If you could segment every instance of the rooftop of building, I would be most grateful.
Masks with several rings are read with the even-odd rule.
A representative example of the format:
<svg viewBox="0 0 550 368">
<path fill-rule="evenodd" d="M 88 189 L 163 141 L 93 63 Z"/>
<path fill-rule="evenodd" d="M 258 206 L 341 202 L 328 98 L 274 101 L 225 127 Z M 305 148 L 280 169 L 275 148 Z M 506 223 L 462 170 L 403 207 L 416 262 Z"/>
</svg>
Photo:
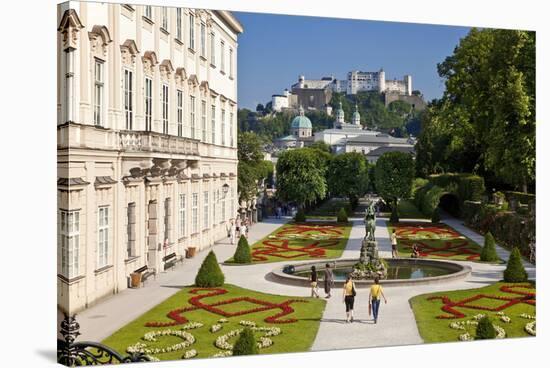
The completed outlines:
<svg viewBox="0 0 550 368">
<path fill-rule="evenodd" d="M 371 143 L 394 144 L 410 144 L 409 139 L 407 138 L 398 138 L 382 133 L 374 135 L 361 135 L 356 137 L 348 138 L 347 143 L 352 145 L 354 144 Z"/>
</svg>

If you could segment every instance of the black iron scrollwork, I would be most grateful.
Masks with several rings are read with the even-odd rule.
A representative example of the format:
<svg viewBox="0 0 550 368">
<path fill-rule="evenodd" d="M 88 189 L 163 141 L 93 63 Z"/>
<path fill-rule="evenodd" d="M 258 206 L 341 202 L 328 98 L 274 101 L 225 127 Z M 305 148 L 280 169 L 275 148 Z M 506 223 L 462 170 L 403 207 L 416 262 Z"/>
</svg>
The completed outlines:
<svg viewBox="0 0 550 368">
<path fill-rule="evenodd" d="M 75 342 L 76 338 L 80 335 L 79 331 L 80 327 L 76 319 L 76 315 L 72 316 L 65 314 L 65 318 L 61 323 L 61 334 L 65 340 L 58 339 L 57 354 L 57 362 L 69 367 L 82 366 L 142 362 L 151 361 L 150 357 L 141 353 L 134 353 L 127 356 L 124 356 L 105 345 L 99 343 L 87 341 Z"/>
</svg>

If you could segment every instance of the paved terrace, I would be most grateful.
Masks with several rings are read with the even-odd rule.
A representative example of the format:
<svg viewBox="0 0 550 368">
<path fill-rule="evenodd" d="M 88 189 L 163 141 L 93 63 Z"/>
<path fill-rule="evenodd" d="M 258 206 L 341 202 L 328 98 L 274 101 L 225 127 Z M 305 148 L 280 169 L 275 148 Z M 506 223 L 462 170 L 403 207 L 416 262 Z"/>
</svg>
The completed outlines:
<svg viewBox="0 0 550 368">
<path fill-rule="evenodd" d="M 332 298 L 328 302 L 312 350 L 319 350 L 416 344 L 422 343 L 408 299 L 416 295 L 440 291 L 483 287 L 501 279 L 505 265 L 492 265 L 465 261 L 472 269 L 472 274 L 463 279 L 440 284 L 388 287 L 384 289 L 389 304 L 381 304 L 378 324 L 374 325 L 368 315 L 368 289 L 359 289 L 355 305 L 355 323 L 345 324 L 345 309 L 342 298 L 341 290 L 334 290 Z M 176 266 L 175 270 L 159 274 L 156 280 L 150 279 L 142 289 L 128 289 L 105 300 L 77 315 L 82 334 L 78 340 L 100 341 L 175 293 L 183 286 L 192 284 L 197 271 L 208 252 L 203 250 L 195 258 L 186 260 L 183 265 Z M 221 266 L 226 278 L 226 282 L 261 292 L 293 296 L 309 296 L 309 288 L 279 284 L 270 281 L 265 277 L 273 269 L 292 262 L 282 262 L 241 266 Z M 362 218 L 352 218 L 353 226 L 347 246 L 342 256 L 344 258 L 358 257 L 361 241 L 365 233 Z M 271 219 L 254 225 L 249 231 L 249 240 L 251 244 L 273 231 L 290 219 Z M 391 257 L 391 247 L 385 218 L 377 218 L 376 237 L 382 257 Z M 232 245 L 224 239 L 213 248 L 220 263 L 233 255 L 236 245 Z M 443 221 L 478 243 L 483 244 L 483 237 L 463 226 L 458 219 L 446 219 Z M 510 252 L 497 245 L 499 255 L 506 260 Z M 535 267 L 524 262 L 531 278 L 535 278 Z"/>
</svg>

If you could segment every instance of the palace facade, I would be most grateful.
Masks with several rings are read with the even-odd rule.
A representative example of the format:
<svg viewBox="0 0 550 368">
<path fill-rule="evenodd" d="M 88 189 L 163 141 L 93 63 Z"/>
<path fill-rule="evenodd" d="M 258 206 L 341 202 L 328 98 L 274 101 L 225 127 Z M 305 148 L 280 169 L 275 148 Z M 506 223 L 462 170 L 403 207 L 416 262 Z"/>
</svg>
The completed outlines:
<svg viewBox="0 0 550 368">
<path fill-rule="evenodd" d="M 188 248 L 205 249 L 227 235 L 226 225 L 238 212 L 237 171 L 237 38 L 244 29 L 231 13 L 223 11 L 102 3 L 69 2 L 58 5 L 58 123 L 58 306 L 62 312 L 74 313 L 128 287 L 130 274 L 144 265 L 162 272 L 165 255 L 175 253 L 182 257 Z"/>
</svg>

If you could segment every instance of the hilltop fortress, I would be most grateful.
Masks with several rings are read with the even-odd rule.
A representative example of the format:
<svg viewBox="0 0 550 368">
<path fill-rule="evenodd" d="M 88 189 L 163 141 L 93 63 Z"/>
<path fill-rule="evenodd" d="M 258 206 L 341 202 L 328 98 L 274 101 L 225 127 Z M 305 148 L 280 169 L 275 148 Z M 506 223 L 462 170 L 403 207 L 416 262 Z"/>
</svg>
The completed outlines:
<svg viewBox="0 0 550 368">
<path fill-rule="evenodd" d="M 293 84 L 290 91 L 287 89 L 281 94 L 276 94 L 272 96 L 272 106 L 273 110 L 278 112 L 284 109 L 297 109 L 302 105 L 305 109 L 314 110 L 323 110 L 330 115 L 332 114 L 332 109 L 329 105 L 333 92 L 344 93 L 348 95 L 354 95 L 360 92 L 369 91 L 374 91 L 384 95 L 386 105 L 395 100 L 402 100 L 407 102 L 417 109 L 424 109 L 425 103 L 421 97 L 413 93 L 411 75 L 405 75 L 402 80 L 388 80 L 383 69 L 376 72 L 350 71 L 347 75 L 347 79 L 343 80 L 336 79 L 334 76 L 326 77 L 319 79 L 306 79 L 304 75 L 300 75 L 297 83 Z"/>
</svg>

